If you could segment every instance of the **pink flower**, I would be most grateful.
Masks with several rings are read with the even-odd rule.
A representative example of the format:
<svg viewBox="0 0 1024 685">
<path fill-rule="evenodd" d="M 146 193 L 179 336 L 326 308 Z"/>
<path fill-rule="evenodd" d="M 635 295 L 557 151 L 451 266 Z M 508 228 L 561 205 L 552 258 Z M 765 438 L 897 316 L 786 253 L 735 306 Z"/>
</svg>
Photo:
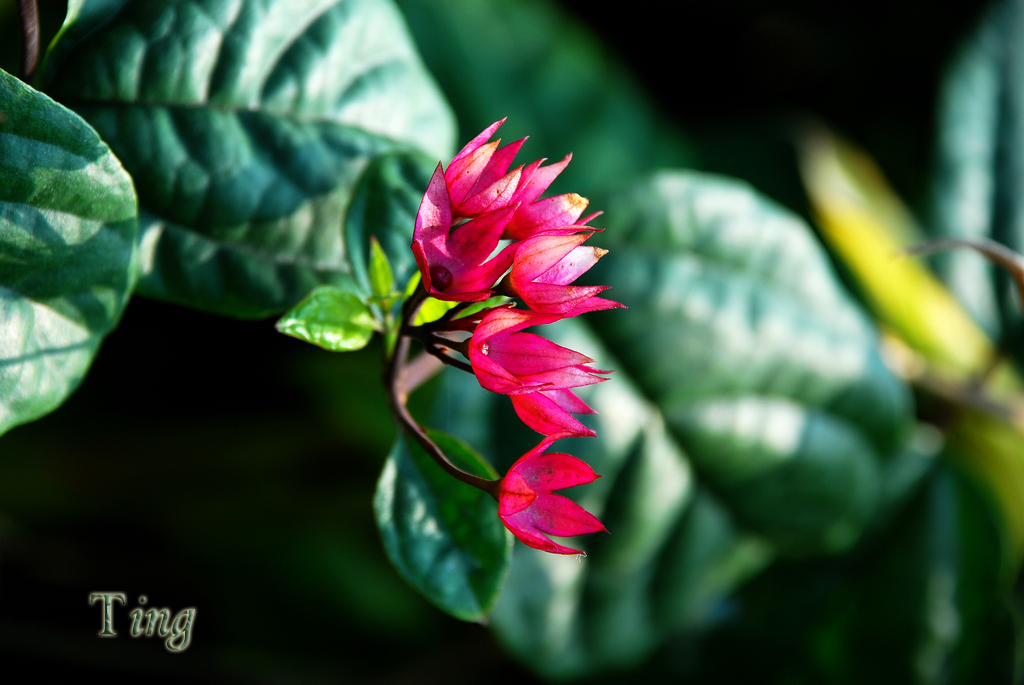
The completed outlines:
<svg viewBox="0 0 1024 685">
<path fill-rule="evenodd" d="M 520 182 L 522 167 L 518 167 L 511 172 L 506 171 L 525 140 L 525 138 L 498 149 L 500 139 L 492 143 L 487 142 L 506 119 L 502 119 L 488 127 L 465 146 L 450 163 L 444 175 L 450 197 L 453 212 L 456 217 L 473 217 L 498 210 L 511 204 Z"/>
<path fill-rule="evenodd" d="M 491 288 L 512 263 L 515 247 L 511 244 L 492 259 L 487 259 L 498 245 L 502 232 L 517 206 L 513 205 L 460 224 L 452 230 L 452 209 L 441 165 L 439 164 L 422 199 L 416 218 L 412 248 L 426 291 L 436 299 L 468 302 L 485 300 L 492 295 Z"/>
<path fill-rule="evenodd" d="M 588 367 L 594 360 L 580 353 L 558 345 L 537 335 L 520 331 L 529 326 L 552 323 L 562 317 L 557 315 L 545 314 L 507 308 L 498 308 L 485 315 L 476 327 L 468 346 L 468 357 L 478 380 L 483 387 L 494 392 L 511 395 L 541 391 L 552 391 L 583 386 L 608 380 L 600 375 L 610 373 Z"/>
<path fill-rule="evenodd" d="M 522 456 L 510 469 L 500 483 L 498 496 L 499 516 L 506 527 L 527 546 L 547 552 L 562 554 L 577 554 L 582 552 L 555 543 L 548 538 L 548 534 L 563 537 L 607 531 L 603 524 L 581 507 L 565 497 L 550 492 L 591 482 L 600 477 L 584 462 L 574 457 L 559 453 L 541 454 L 551 443 L 564 436 L 556 435 L 544 439 L 539 445 Z"/>
<path fill-rule="evenodd" d="M 592 267 L 607 251 L 603 249 L 581 245 L 594 233 L 586 232 L 567 235 L 537 235 L 518 243 L 511 272 L 508 277 L 509 294 L 519 298 L 533 311 L 548 313 L 556 313 L 567 319 L 585 312 L 624 307 L 619 303 L 595 296 L 609 286 L 574 286 L 568 285 Z"/>
<path fill-rule="evenodd" d="M 588 200 L 575 193 L 569 193 L 540 200 L 537 199 L 568 164 L 572 155 L 568 154 L 561 162 L 541 168 L 544 159 L 533 162 L 522 171 L 518 187 L 511 201 L 519 203 L 520 207 L 513 216 L 505 230 L 502 237 L 506 239 L 522 240 L 531 236 L 554 231 L 564 233 L 574 231 L 573 226 L 585 224 L 601 213 L 594 213 L 581 220 L 580 216 L 589 204 Z"/>
</svg>

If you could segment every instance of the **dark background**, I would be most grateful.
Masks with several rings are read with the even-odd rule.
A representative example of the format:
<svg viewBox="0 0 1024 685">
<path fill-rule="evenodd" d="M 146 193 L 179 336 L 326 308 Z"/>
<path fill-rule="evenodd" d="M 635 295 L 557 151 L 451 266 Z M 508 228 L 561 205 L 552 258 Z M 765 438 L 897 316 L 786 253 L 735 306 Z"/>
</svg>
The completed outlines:
<svg viewBox="0 0 1024 685">
<path fill-rule="evenodd" d="M 379 351 L 372 348 L 353 355 L 331 355 L 276 333 L 271 322 L 234 321 L 136 297 L 75 395 L 55 413 L 0 438 L 0 664 L 36 678 L 93 675 L 115 680 L 143 677 L 150 682 L 304 682 L 524 682 L 532 676 L 504 656 L 486 629 L 448 619 L 405 586 L 384 557 L 372 518 L 370 499 L 392 430 L 376 380 Z M 629 66 L 692 144 L 698 167 L 744 178 L 796 211 L 807 211 L 789 139 L 795 122 L 817 117 L 862 145 L 874 156 L 902 196 L 917 205 L 927 197 L 936 95 L 943 68 L 984 7 L 982 2 L 931 3 L 889 2 L 679 2 L 669 16 L 640 2 L 614 14 L 583 0 L 563 0 L 562 6 L 585 22 Z M 199 607 L 191 650 L 168 656 L 155 638 L 98 640 L 100 609 L 86 605 L 89 591 L 127 591 L 130 605 L 115 612 L 116 628 L 127 631 L 127 613 L 145 593 L 153 606 Z M 16 70 L 17 44 L 12 2 L 0 2 L 0 68 Z M 53 35 L 63 16 L 63 3 L 42 2 L 44 39 Z M 688 663 L 696 658 L 692 642 L 669 648 L 671 659 Z M 421 412 L 429 402 L 430 388 L 418 397 Z"/>
</svg>

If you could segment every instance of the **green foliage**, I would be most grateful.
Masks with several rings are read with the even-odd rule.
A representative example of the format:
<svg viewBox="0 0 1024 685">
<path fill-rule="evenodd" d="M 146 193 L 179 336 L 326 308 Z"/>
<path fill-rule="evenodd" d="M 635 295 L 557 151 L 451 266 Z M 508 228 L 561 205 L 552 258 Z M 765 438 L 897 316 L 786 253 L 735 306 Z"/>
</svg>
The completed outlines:
<svg viewBox="0 0 1024 685">
<path fill-rule="evenodd" d="M 279 332 L 311 343 L 331 351 L 344 352 L 359 350 L 366 346 L 375 331 L 381 327 L 366 304 L 356 294 L 331 286 L 320 286 L 281 318 L 276 325 Z"/>
<path fill-rule="evenodd" d="M 991 238 L 1020 253 L 1024 251 L 1024 156 L 1019 142 L 1024 134 L 1024 98 L 1018 86 L 1024 76 L 1024 57 L 1017 48 L 1024 36 L 1024 6 L 1007 0 L 994 5 L 961 49 L 946 75 L 940 98 L 937 160 L 930 230 L 934 235 L 964 238 Z M 940 275 L 974 317 L 1019 362 L 1024 361 L 1024 318 L 1015 284 L 1009 276 L 972 251 L 962 250 L 935 256 L 935 264 Z"/>
<path fill-rule="evenodd" d="M 131 179 L 91 127 L 77 115 L 0 70 L 0 433 L 52 411 L 78 386 L 103 338 L 116 324 L 124 308 L 134 280 L 132 267 L 136 230 L 136 199 Z"/>
<path fill-rule="evenodd" d="M 439 81 L 459 117 L 460 141 L 467 141 L 497 119 L 509 117 L 499 134 L 507 141 L 530 135 L 524 154 L 532 150 L 556 160 L 571 152 L 573 161 L 554 184 L 552 192 L 576 191 L 596 199 L 620 188 L 623 181 L 660 166 L 687 166 L 693 161 L 689 146 L 679 132 L 664 120 L 640 85 L 582 24 L 559 9 L 555 3 L 538 0 L 490 0 L 486 2 L 461 2 L 457 0 L 399 0 L 426 62 Z"/>
<path fill-rule="evenodd" d="M 455 480 L 438 467 L 416 442 L 400 434 L 382 472 L 374 499 L 374 510 L 388 556 L 403 577 L 441 609 L 462 620 L 483 620 L 489 615 L 502 589 L 511 558 L 512 536 L 498 518 L 496 502 L 484 492 Z M 439 433 L 430 436 L 455 465 L 475 475 L 492 479 L 498 477 L 486 461 L 458 439 Z"/>
<path fill-rule="evenodd" d="M 286 310 L 322 282 L 351 290 L 355 286 L 340 227 L 355 184 L 369 160 L 385 151 L 420 147 L 436 157 L 448 155 L 454 135 L 450 112 L 415 52 L 399 14 L 388 0 L 231 2 L 79 0 L 70 4 L 68 19 L 47 57 L 43 78 L 49 92 L 76 109 L 94 125 L 135 178 L 142 207 L 139 292 L 218 313 L 256 318 Z"/>
<path fill-rule="evenodd" d="M 383 252 L 376 237 L 372 235 L 369 272 L 369 276 L 373 293 L 380 298 L 384 298 L 390 295 L 394 288 L 394 276 L 387 257 Z"/>
</svg>

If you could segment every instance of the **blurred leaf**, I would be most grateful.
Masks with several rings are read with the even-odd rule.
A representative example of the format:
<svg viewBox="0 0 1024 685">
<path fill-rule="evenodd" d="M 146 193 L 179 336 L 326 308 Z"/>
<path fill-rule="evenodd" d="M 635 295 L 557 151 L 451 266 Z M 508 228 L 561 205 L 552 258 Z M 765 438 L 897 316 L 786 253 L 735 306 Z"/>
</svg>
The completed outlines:
<svg viewBox="0 0 1024 685">
<path fill-rule="evenodd" d="M 462 620 L 483 620 L 489 615 L 505 580 L 511 556 L 512 536 L 497 517 L 497 503 L 486 493 L 455 480 L 436 465 L 417 443 L 400 434 L 382 472 L 374 499 L 374 510 L 388 556 L 404 578 L 442 610 Z M 498 477 L 488 463 L 457 439 L 440 433 L 431 433 L 431 438 L 457 466 L 476 475 L 492 479 Z"/>
<path fill-rule="evenodd" d="M 422 154 L 410 152 L 383 154 L 370 162 L 355 189 L 345 220 L 345 239 L 356 280 L 369 293 L 372 288 L 369 271 L 372 260 L 370 238 L 375 237 L 388 261 L 399 289 L 403 289 L 418 269 L 410 247 L 418 208 L 437 162 Z"/>
<path fill-rule="evenodd" d="M 320 286 L 281 318 L 276 325 L 277 331 L 319 346 L 330 351 L 345 352 L 359 350 L 366 346 L 373 334 L 380 326 L 367 306 L 356 294 L 330 286 Z"/>
<path fill-rule="evenodd" d="M 116 325 L 131 291 L 137 204 L 131 179 L 91 127 L 77 115 L 0 70 L 0 332 L 0 433 L 52 411 L 78 386 L 105 335 Z"/>
<path fill-rule="evenodd" d="M 459 304 L 459 302 L 453 301 L 443 301 L 432 297 L 428 297 L 421 306 L 413 322 L 413 326 L 418 326 L 438 320 L 445 314 Z"/>
<path fill-rule="evenodd" d="M 980 376 L 993 360 L 995 352 L 992 343 L 919 258 L 900 255 L 901 251 L 925 239 L 908 211 L 890 188 L 873 161 L 861 151 L 823 131 L 805 138 L 801 154 L 802 173 L 824 236 L 845 266 L 850 269 L 878 317 L 939 370 L 960 378 Z M 1019 386 L 1010 369 L 1003 369 L 1001 382 Z"/>
<path fill-rule="evenodd" d="M 993 5 L 956 56 L 944 80 L 939 104 L 937 166 L 935 176 L 932 231 L 934 235 L 962 238 L 990 238 L 1019 253 L 1024 251 L 1024 199 L 1024 173 L 1021 141 L 1024 134 L 1024 92 L 1021 88 L 1024 60 L 1018 48 L 1024 35 L 1024 8 L 1017 2 L 1003 1 Z M 980 257 L 965 250 L 936 256 L 937 271 L 973 316 L 1018 363 L 1024 363 L 1024 326 L 1020 298 L 1011 279 Z"/>
<path fill-rule="evenodd" d="M 143 213 L 140 241 L 141 293 L 223 314 L 255 318 L 286 310 L 322 282 L 349 289 L 355 286 L 340 229 L 354 184 L 369 159 L 384 151 L 419 147 L 438 157 L 448 154 L 454 137 L 450 112 L 413 49 L 400 15 L 388 0 L 265 1 L 78 0 L 70 4 L 67 22 L 50 50 L 42 74 L 49 91 L 85 116 L 117 153 L 136 180 Z"/>
<path fill-rule="evenodd" d="M 382 298 L 389 296 L 394 288 L 394 277 L 387 257 L 382 250 L 379 242 L 375 236 L 371 236 L 371 249 L 369 275 L 374 294 Z"/>
<path fill-rule="evenodd" d="M 571 191 L 602 196 L 619 189 L 624 181 L 659 166 L 683 166 L 692 162 L 692 154 L 685 139 L 661 116 L 638 82 L 580 21 L 561 10 L 557 3 L 540 0 L 490 0 L 486 2 L 466 2 L 459 0 L 399 0 L 425 60 L 455 108 L 460 128 L 459 141 L 467 141 L 494 121 L 509 117 L 500 134 L 507 141 L 530 135 L 525 154 L 533 149 L 557 159 L 572 151 L 574 159 L 552 187 L 552 193 Z"/>
<path fill-rule="evenodd" d="M 609 208 L 609 222 L 617 228 L 600 235 L 611 251 L 593 271 L 597 282 L 614 284 L 613 294 L 630 309 L 593 317 L 596 331 L 660 410 L 701 474 L 708 478 L 745 523 L 794 553 L 842 550 L 850 545 L 873 513 L 879 497 L 879 460 L 897 452 L 909 433 L 911 406 L 908 390 L 881 362 L 876 331 L 836 280 L 826 255 L 802 220 L 761 197 L 739 182 L 696 174 L 662 172 L 619 197 Z"/>
</svg>

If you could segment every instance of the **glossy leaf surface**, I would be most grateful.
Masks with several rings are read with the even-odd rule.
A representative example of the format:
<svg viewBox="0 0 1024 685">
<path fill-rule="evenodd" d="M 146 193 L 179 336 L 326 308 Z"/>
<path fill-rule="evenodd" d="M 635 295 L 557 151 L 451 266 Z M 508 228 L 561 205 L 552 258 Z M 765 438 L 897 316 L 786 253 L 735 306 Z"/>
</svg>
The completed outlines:
<svg viewBox="0 0 1024 685">
<path fill-rule="evenodd" d="M 0 70 L 0 433 L 52 411 L 79 385 L 103 338 L 116 324 L 131 292 L 133 277 L 132 264 L 136 231 L 136 199 L 131 179 L 92 128 L 77 115 Z"/>
<path fill-rule="evenodd" d="M 505 581 L 512 550 L 512 536 L 497 516 L 497 504 L 490 495 L 457 481 L 436 465 L 417 443 L 400 434 L 385 464 L 374 499 L 374 511 L 388 557 L 406 580 L 442 610 L 462 620 L 482 620 L 489 615 Z M 473 474 L 492 479 L 498 477 L 487 462 L 458 439 L 439 433 L 430 436 L 458 467 Z"/>
<path fill-rule="evenodd" d="M 281 318 L 276 324 L 278 331 L 332 351 L 346 352 L 363 349 L 379 326 L 372 313 L 358 295 L 332 286 L 320 286 Z"/>
<path fill-rule="evenodd" d="M 48 91 L 77 110 L 96 127 L 135 178 L 143 211 L 140 240 L 141 292 L 223 314 L 255 318 L 282 311 L 322 283 L 354 288 L 341 228 L 353 186 L 369 159 L 384 151 L 418 147 L 439 158 L 449 153 L 454 134 L 449 109 L 419 61 L 397 9 L 387 0 L 212 1 L 200 2 L 79 0 L 70 4 L 68 19 L 47 60 L 44 76 Z"/>
</svg>

